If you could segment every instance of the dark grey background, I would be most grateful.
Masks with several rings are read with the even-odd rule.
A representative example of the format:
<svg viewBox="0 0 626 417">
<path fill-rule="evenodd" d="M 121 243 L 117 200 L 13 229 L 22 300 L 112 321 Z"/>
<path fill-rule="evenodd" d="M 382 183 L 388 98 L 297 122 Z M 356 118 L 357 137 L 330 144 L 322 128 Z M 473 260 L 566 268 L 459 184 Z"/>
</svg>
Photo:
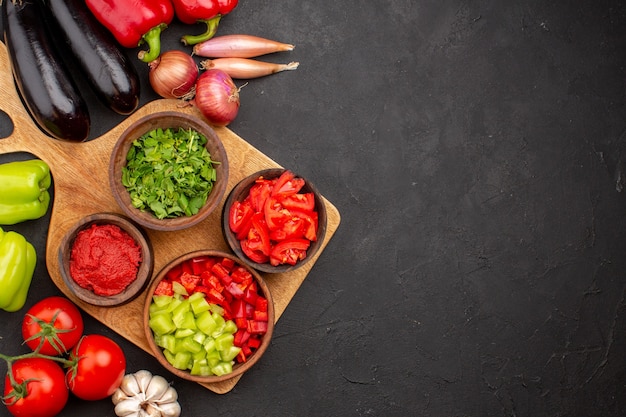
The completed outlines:
<svg viewBox="0 0 626 417">
<path fill-rule="evenodd" d="M 126 349 L 129 372 L 145 368 L 174 380 L 186 416 L 622 416 L 626 414 L 626 286 L 626 199 L 624 185 L 626 146 L 626 3 L 616 0 L 547 2 L 543 1 L 375 0 L 364 2 L 262 0 L 242 2 L 221 24 L 219 34 L 248 33 L 297 44 L 295 51 L 263 58 L 277 62 L 300 61 L 299 70 L 252 81 L 241 91 L 242 108 L 231 129 L 279 163 L 311 179 L 343 215 L 340 228 L 279 321 L 273 342 L 261 362 L 224 396 L 167 375 L 154 359 L 88 317 L 86 330 L 110 335 Z M 18 342 L 20 314 L 0 312 L 0 352 L 22 352 Z M 92 403 L 71 399 L 63 416 L 114 416 L 109 400 Z M 94 139 L 122 120 L 99 105 L 87 91 L 94 116 Z M 40 262 L 26 306 L 57 292 Z M 13 227 L 26 234 L 43 254 L 47 228 L 47 218 Z M 176 23 L 163 34 L 166 49 L 183 48 L 177 41 L 184 28 Z M 144 81 L 142 103 L 154 99 L 147 83 L 147 69 L 137 61 Z M 3 155 L 0 161 L 22 157 Z"/>
</svg>

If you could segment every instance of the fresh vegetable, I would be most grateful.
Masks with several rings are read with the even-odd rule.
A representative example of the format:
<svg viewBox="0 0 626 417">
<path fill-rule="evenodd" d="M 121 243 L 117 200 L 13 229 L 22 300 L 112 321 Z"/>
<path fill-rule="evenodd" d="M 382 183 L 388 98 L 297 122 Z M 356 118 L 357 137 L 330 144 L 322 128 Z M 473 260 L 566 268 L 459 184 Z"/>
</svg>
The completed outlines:
<svg viewBox="0 0 626 417">
<path fill-rule="evenodd" d="M 133 48 L 145 43 L 149 46 L 147 51 L 142 50 L 138 54 L 139 59 L 145 62 L 150 62 L 160 55 L 161 48 L 160 35 L 174 19 L 174 9 L 170 0 L 86 0 L 87 6 L 98 20 L 102 24 L 109 30 L 120 44 L 127 48 Z"/>
<path fill-rule="evenodd" d="M 238 0 L 172 0 L 177 18 L 185 24 L 204 23 L 207 25 L 206 31 L 199 35 L 184 35 L 181 40 L 185 45 L 193 45 L 207 40 L 213 37 L 217 31 L 219 23 L 222 17 L 230 13 L 238 5 Z"/>
<path fill-rule="evenodd" d="M 268 298 L 260 291 L 252 274 L 233 259 L 210 256 L 201 256 L 189 260 L 172 268 L 156 287 L 151 307 L 149 324 L 154 334 L 156 344 L 164 350 L 164 356 L 175 368 L 188 370 L 195 375 L 221 375 L 232 372 L 232 364 L 245 362 L 261 345 L 263 336 L 268 331 Z"/>
<path fill-rule="evenodd" d="M 27 220 L 37 219 L 45 215 L 50 203 L 50 195 L 48 190 L 51 184 L 51 178 L 49 166 L 44 161 L 37 159 L 22 161 L 17 161 L 0 164 L 0 224 L 11 225 Z"/>
<path fill-rule="evenodd" d="M 69 48 L 75 61 L 91 86 L 97 97 L 112 110 L 120 114 L 127 115 L 135 111 L 139 103 L 140 84 L 137 72 L 133 66 L 122 52 L 112 36 L 96 19 L 86 6 L 84 0 L 44 0 L 49 17 L 51 36 L 55 38 L 60 37 Z"/>
<path fill-rule="evenodd" d="M 21 234 L 13 231 L 4 231 L 0 227 L 0 308 L 10 312 L 14 312 L 20 309 L 24 306 L 35 268 L 36 264 L 36 252 L 32 244 L 25 239 Z"/>
<path fill-rule="evenodd" d="M 84 324 L 81 314 L 76 305 L 66 298 L 57 296 L 50 296 L 39 301 L 28 310 L 22 322 L 22 335 L 25 342 L 30 349 L 45 355 L 58 355 L 65 354 L 77 344 L 83 334 Z"/>
<path fill-rule="evenodd" d="M 206 147 L 207 140 L 205 136 L 193 129 L 162 129 L 158 128 L 147 133 L 134 142 L 127 155 L 127 164 L 122 171 L 122 183 L 130 194 L 133 206 L 141 210 L 152 212 L 158 219 L 195 215 L 205 203 L 216 179 L 216 172 L 213 165 L 220 162 L 213 161 Z"/>
<path fill-rule="evenodd" d="M 287 64 L 281 64 L 261 61 L 245 58 L 218 58 L 211 60 L 205 60 L 200 63 L 203 69 L 220 69 L 235 79 L 250 79 L 257 78 L 269 75 L 288 70 L 294 70 L 298 68 L 299 62 L 291 62 Z"/>
<path fill-rule="evenodd" d="M 243 34 L 233 34 L 229 35 L 217 36 L 197 44 L 193 48 L 194 55 L 210 58 L 222 58 L 226 57 L 243 58 L 252 58 L 271 53 L 287 51 L 292 51 L 295 47 L 294 45 L 280 42 L 256 36 Z"/>
<path fill-rule="evenodd" d="M 7 406 L 8 411 L 15 417 L 53 417 L 59 414 L 68 401 L 69 393 L 65 383 L 65 374 L 61 367 L 53 361 L 45 358 L 32 357 L 18 360 L 9 365 L 9 369 L 5 379 L 3 403 Z"/>
<path fill-rule="evenodd" d="M 22 327 L 25 343 L 34 348 L 31 352 L 15 356 L 10 356 L 0 353 L 0 358 L 6 362 L 8 370 L 5 382 L 3 402 L 14 416 L 40 417 L 57 416 L 67 402 L 69 392 L 84 400 L 100 400 L 112 395 L 119 386 L 125 373 L 126 359 L 120 346 L 108 337 L 101 335 L 82 335 L 83 323 L 79 309 L 68 300 L 60 297 L 48 297 L 35 304 L 23 318 Z"/>
<path fill-rule="evenodd" d="M 44 23 L 45 18 L 39 1 L 3 0 L 2 6 L 4 38 L 11 64 L 13 75 L 20 94 L 31 116 L 39 128 L 54 138 L 71 141 L 82 141 L 88 138 L 90 130 L 90 118 L 86 103 L 80 94 L 68 70 L 53 45 L 54 40 L 47 32 Z"/>
<path fill-rule="evenodd" d="M 181 407 L 178 401 L 178 395 L 176 390 L 162 376 L 154 375 L 149 370 L 141 370 L 131 374 L 126 374 L 123 379 L 119 387 L 112 395 L 112 401 L 115 406 L 115 414 L 120 417 L 129 416 L 143 416 L 178 417 L 181 413 Z"/>
<path fill-rule="evenodd" d="M 251 187 L 246 197 L 241 201 L 236 201 L 229 207 L 229 227 L 239 241 L 244 254 L 255 263 L 269 263 L 274 266 L 285 264 L 293 265 L 306 258 L 311 242 L 317 240 L 318 216 L 315 206 L 315 195 L 310 192 L 304 193 L 300 192 L 305 183 L 304 179 L 297 177 L 289 170 L 285 170 L 279 177 L 272 179 L 258 178 Z"/>
<path fill-rule="evenodd" d="M 98 334 L 84 335 L 71 351 L 70 360 L 76 362 L 75 367 L 69 369 L 66 375 L 66 383 L 72 393 L 83 400 L 99 400 L 111 396 L 119 386 L 125 374 L 126 368 L 126 358 L 120 346 L 110 338 Z"/>
<path fill-rule="evenodd" d="M 196 106 L 208 121 L 217 126 L 225 126 L 231 123 L 236 117 L 238 113 L 240 105 L 239 93 L 240 89 L 236 87 L 232 79 L 226 72 L 216 69 L 211 69 L 202 73 L 198 78 L 196 84 L 196 93 L 194 101 Z"/>
<path fill-rule="evenodd" d="M 163 53 L 159 57 L 148 64 L 149 68 L 149 81 L 154 91 L 163 98 L 186 99 L 191 99 L 195 94 L 195 86 L 199 71 L 194 59 L 188 54 L 179 50 L 171 50 Z"/>
</svg>

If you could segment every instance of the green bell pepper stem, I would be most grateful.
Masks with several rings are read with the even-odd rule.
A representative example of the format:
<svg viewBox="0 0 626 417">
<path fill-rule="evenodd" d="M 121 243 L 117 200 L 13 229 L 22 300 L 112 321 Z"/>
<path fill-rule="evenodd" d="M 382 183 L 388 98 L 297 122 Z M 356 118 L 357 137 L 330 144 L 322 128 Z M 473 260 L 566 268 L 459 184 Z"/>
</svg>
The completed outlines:
<svg viewBox="0 0 626 417">
<path fill-rule="evenodd" d="M 218 14 L 214 17 L 209 19 L 203 20 L 198 20 L 198 22 L 203 22 L 207 24 L 207 30 L 203 33 L 199 35 L 186 35 L 181 38 L 182 43 L 186 45 L 194 45 L 210 39 L 217 33 L 218 26 L 222 16 Z"/>
<path fill-rule="evenodd" d="M 148 50 L 146 51 L 143 50 L 138 53 L 138 58 L 144 62 L 148 63 L 153 61 L 160 56 L 161 44 L 160 36 L 162 31 L 167 28 L 167 25 L 163 23 L 151 29 L 143 35 L 140 45 L 144 43 L 148 44 Z"/>
<path fill-rule="evenodd" d="M 27 294 L 29 289 L 36 264 L 36 252 L 33 246 L 21 235 L 12 231 L 5 232 L 0 227 L 0 308 L 10 312 L 14 312 L 22 308 L 25 303 Z"/>
</svg>

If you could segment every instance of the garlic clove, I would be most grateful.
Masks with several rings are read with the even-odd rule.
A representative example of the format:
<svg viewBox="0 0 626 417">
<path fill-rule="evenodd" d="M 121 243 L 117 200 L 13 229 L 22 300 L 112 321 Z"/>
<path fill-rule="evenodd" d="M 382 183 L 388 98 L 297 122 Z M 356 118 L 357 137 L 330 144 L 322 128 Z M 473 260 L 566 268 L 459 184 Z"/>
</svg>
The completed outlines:
<svg viewBox="0 0 626 417">
<path fill-rule="evenodd" d="M 146 401 L 153 401 L 161 398 L 165 394 L 169 387 L 169 384 L 165 378 L 159 375 L 153 375 L 145 392 L 146 396 Z"/>
</svg>

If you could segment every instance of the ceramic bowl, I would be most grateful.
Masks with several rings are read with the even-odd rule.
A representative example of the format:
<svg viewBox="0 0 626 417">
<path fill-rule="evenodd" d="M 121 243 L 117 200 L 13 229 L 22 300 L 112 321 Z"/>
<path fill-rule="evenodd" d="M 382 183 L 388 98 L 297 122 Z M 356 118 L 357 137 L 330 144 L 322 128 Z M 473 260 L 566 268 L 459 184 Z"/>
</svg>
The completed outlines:
<svg viewBox="0 0 626 417">
<path fill-rule="evenodd" d="M 83 218 L 71 227 L 62 240 L 58 255 L 62 278 L 66 286 L 71 290 L 74 295 L 83 301 L 93 305 L 106 307 L 122 305 L 137 297 L 146 287 L 152 275 L 154 262 L 151 243 L 141 228 L 124 216 L 112 213 L 97 213 Z M 134 240 L 140 248 L 141 260 L 137 268 L 136 278 L 119 293 L 111 295 L 98 295 L 91 289 L 80 286 L 72 276 L 70 265 L 73 262 L 71 258 L 76 239 L 80 232 L 88 230 L 93 226 L 104 226 L 107 225 L 117 226 Z M 93 248 L 89 250 L 97 257 L 99 253 L 112 253 L 101 248 Z M 104 265 L 103 258 L 95 262 L 99 265 Z"/>
<path fill-rule="evenodd" d="M 151 350 L 158 361 L 169 371 L 180 378 L 201 383 L 215 383 L 231 379 L 244 373 L 257 363 L 269 346 L 274 329 L 275 313 L 274 305 L 271 293 L 267 285 L 259 273 L 247 266 L 230 253 L 214 250 L 197 250 L 183 255 L 173 260 L 163 268 L 153 280 L 146 293 L 143 315 L 143 319 L 145 335 Z M 178 369 L 168 362 L 163 348 L 157 345 L 154 334 L 150 327 L 150 313 L 155 291 L 161 282 L 165 279 L 171 279 L 174 271 L 190 263 L 201 264 L 197 261 L 211 257 L 218 260 L 227 259 L 242 267 L 251 274 L 257 286 L 257 294 L 261 295 L 267 299 L 267 329 L 260 339 L 260 345 L 247 358 L 245 362 L 233 364 L 232 372 L 221 375 L 211 375 L 207 376 L 193 375 L 188 369 Z M 216 301 L 206 299 L 210 302 Z"/>
<path fill-rule="evenodd" d="M 260 177 L 271 180 L 280 177 L 286 170 L 282 168 L 272 168 L 256 172 L 240 181 L 230 192 L 224 204 L 222 216 L 222 229 L 224 237 L 232 251 L 241 259 L 254 269 L 268 273 L 282 273 L 292 271 L 301 267 L 314 257 L 320 249 L 325 236 L 327 225 L 327 211 L 322 196 L 316 187 L 309 181 L 304 179 L 305 183 L 299 193 L 313 193 L 315 204 L 315 210 L 318 216 L 317 227 L 317 239 L 311 242 L 304 259 L 298 261 L 295 265 L 286 264 L 273 265 L 269 262 L 256 262 L 246 255 L 242 249 L 240 242 L 232 231 L 229 225 L 229 215 L 230 209 L 234 202 L 239 201 L 243 201 L 249 194 L 251 188 Z M 294 175 L 298 178 L 303 178 L 296 174 Z"/>
<path fill-rule="evenodd" d="M 195 116 L 180 112 L 168 111 L 154 113 L 144 117 L 133 123 L 121 134 L 112 151 L 109 166 L 109 182 L 114 197 L 120 207 L 128 217 L 145 227 L 153 230 L 166 231 L 178 230 L 190 227 L 202 221 L 214 211 L 221 202 L 226 190 L 229 172 L 229 167 L 226 152 L 221 141 L 211 126 L 201 119 Z M 127 155 L 134 141 L 138 139 L 143 135 L 155 129 L 180 128 L 193 129 L 205 136 L 207 140 L 206 147 L 210 154 L 212 160 L 218 162 L 214 167 L 216 171 L 216 180 L 204 206 L 194 215 L 160 219 L 155 216 L 151 211 L 137 209 L 132 205 L 130 194 L 122 183 L 122 173 L 127 161 Z"/>
</svg>

